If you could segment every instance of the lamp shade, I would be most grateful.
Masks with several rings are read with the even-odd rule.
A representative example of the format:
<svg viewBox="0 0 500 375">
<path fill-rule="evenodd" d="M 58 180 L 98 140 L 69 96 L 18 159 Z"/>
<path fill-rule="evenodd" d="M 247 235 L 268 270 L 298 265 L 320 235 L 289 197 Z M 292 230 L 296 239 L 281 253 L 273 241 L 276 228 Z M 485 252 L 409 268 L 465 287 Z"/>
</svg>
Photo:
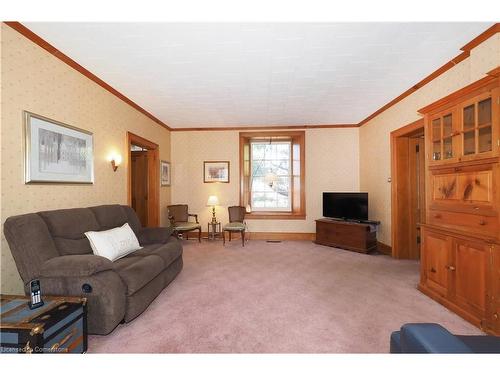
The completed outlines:
<svg viewBox="0 0 500 375">
<path fill-rule="evenodd" d="M 219 205 L 219 201 L 217 197 L 218 196 L 212 195 L 208 198 L 207 202 L 207 206 L 215 206 Z"/>
<path fill-rule="evenodd" d="M 270 171 L 264 176 L 264 181 L 272 188 L 274 184 L 278 181 L 278 177 L 274 172 Z"/>
</svg>

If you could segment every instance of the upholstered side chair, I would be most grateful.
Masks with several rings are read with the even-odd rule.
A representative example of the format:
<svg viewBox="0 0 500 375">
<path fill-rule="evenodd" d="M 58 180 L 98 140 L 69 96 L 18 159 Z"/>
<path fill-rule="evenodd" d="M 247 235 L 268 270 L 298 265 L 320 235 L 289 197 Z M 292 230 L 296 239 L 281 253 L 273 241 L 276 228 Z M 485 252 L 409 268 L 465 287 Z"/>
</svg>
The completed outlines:
<svg viewBox="0 0 500 375">
<path fill-rule="evenodd" d="M 241 206 L 228 206 L 229 218 L 229 223 L 223 226 L 223 244 L 225 244 L 225 232 L 229 232 L 229 241 L 231 241 L 231 235 L 233 232 L 237 232 L 241 234 L 242 244 L 243 248 L 245 245 L 245 236 L 246 224 L 244 220 L 246 212 L 246 208 Z"/>
<path fill-rule="evenodd" d="M 198 241 L 201 242 L 201 226 L 198 221 L 198 214 L 190 214 L 188 211 L 188 205 L 182 204 L 178 204 L 176 205 L 171 205 L 167 206 L 170 223 L 173 228 L 174 232 L 177 236 L 182 235 L 186 232 L 186 239 L 188 239 L 188 233 L 192 231 L 198 230 Z M 190 216 L 195 218 L 195 222 L 189 221 Z"/>
</svg>

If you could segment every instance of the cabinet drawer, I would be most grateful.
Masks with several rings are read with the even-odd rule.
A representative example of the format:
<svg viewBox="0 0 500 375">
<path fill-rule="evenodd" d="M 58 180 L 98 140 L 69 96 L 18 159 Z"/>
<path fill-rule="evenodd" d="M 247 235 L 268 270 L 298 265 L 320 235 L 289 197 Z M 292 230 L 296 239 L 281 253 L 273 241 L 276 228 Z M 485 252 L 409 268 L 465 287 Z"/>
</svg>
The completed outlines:
<svg viewBox="0 0 500 375">
<path fill-rule="evenodd" d="M 430 210 L 428 214 L 428 223 L 430 224 L 444 226 L 456 229 L 469 231 L 471 230 L 475 233 L 488 235 L 494 237 L 498 237 L 499 231 L 498 216 L 489 216 L 470 214 L 437 210 Z"/>
</svg>

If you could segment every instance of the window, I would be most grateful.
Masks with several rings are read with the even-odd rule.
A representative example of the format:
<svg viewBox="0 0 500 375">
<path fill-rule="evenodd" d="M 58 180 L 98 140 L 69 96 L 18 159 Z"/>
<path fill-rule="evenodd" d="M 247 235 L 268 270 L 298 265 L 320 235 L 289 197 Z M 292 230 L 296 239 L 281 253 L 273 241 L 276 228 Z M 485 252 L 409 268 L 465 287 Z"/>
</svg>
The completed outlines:
<svg viewBox="0 0 500 375">
<path fill-rule="evenodd" d="M 305 219 L 304 163 L 304 144 L 305 132 L 278 132 L 240 133 L 240 153 L 241 205 L 250 206 L 251 212 L 247 217 L 258 219 L 274 218 L 279 219 Z"/>
</svg>

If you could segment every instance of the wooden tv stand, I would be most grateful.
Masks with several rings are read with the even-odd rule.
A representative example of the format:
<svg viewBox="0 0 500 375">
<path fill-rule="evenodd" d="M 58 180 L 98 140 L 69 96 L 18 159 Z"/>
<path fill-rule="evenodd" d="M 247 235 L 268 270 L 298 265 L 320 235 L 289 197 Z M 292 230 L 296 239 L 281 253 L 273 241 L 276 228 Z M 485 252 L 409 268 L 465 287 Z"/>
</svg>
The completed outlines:
<svg viewBox="0 0 500 375">
<path fill-rule="evenodd" d="M 316 238 L 315 243 L 322 245 L 331 246 L 362 253 L 368 253 L 377 249 L 376 230 L 373 230 L 373 225 L 377 226 L 380 222 L 367 223 L 362 223 L 329 219 L 318 219 L 316 222 Z"/>
</svg>

